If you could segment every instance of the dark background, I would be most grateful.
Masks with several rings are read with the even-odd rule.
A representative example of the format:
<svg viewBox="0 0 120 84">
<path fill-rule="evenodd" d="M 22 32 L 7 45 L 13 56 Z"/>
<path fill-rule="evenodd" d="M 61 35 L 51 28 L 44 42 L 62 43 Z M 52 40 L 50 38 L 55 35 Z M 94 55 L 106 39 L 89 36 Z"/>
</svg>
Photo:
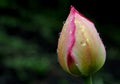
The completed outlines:
<svg viewBox="0 0 120 84">
<path fill-rule="evenodd" d="M 72 76 L 63 71 L 59 64 L 58 64 L 56 51 L 58 38 L 64 22 L 68 16 L 69 12 L 70 5 L 73 5 L 77 10 L 83 14 L 92 21 L 94 22 L 97 29 L 101 37 L 106 48 L 107 54 L 107 58 L 104 67 L 94 74 L 93 78 L 94 80 L 94 84 L 120 84 L 120 57 L 119 53 L 120 49 L 119 50 L 120 44 L 120 18 L 119 7 L 120 3 L 118 1 L 114 0 L 109 1 L 105 0 L 0 0 L 0 84 L 82 84 L 83 82 L 81 78 L 72 77 Z"/>
</svg>

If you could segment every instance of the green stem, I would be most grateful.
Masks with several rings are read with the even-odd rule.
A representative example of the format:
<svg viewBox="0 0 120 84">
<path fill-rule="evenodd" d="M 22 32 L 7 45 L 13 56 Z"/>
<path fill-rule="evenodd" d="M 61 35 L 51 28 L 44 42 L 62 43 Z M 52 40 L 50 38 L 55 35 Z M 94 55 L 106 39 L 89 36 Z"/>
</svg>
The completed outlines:
<svg viewBox="0 0 120 84">
<path fill-rule="evenodd" d="M 84 82 L 84 84 L 92 84 L 92 76 L 88 76 L 83 78 Z"/>
</svg>

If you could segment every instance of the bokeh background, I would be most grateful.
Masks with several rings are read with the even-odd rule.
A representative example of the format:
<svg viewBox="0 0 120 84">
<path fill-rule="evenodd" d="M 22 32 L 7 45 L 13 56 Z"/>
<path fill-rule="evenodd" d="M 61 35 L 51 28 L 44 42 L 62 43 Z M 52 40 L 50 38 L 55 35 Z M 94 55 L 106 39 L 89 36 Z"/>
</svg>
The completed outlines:
<svg viewBox="0 0 120 84">
<path fill-rule="evenodd" d="M 69 9 L 70 5 L 73 5 L 79 11 L 92 21 L 94 22 L 97 29 L 106 47 L 107 54 L 107 58 L 106 62 L 104 66 L 101 70 L 94 74 L 93 78 L 94 80 L 94 84 L 120 84 L 120 48 L 119 50 L 120 44 L 120 20 L 119 22 L 120 17 L 119 8 L 119 4 L 116 0 L 112 1 L 104 0 L 0 0 L 0 84 L 82 84 L 83 82 L 81 78 L 77 78 L 73 77 L 62 70 L 62 69 L 58 63 L 57 59 L 57 55 L 56 51 L 57 47 L 57 43 L 60 31 L 61 31 L 63 24 L 67 17 L 69 13 Z"/>
</svg>

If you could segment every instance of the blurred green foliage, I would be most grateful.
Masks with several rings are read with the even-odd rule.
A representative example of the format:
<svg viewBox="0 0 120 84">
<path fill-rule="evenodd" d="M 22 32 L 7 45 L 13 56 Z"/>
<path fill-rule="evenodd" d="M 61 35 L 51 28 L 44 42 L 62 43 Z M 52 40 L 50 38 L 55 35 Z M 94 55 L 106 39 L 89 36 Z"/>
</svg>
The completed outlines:
<svg viewBox="0 0 120 84">
<path fill-rule="evenodd" d="M 62 70 L 57 61 L 57 56 L 56 52 L 58 37 L 64 22 L 69 12 L 69 7 L 72 3 L 75 7 L 89 18 L 95 23 L 97 29 L 101 36 L 106 47 L 107 53 L 107 59 L 105 65 L 100 71 L 95 74 L 94 79 L 94 84 L 119 84 L 120 82 L 119 77 L 120 79 L 120 66 L 119 68 L 120 60 L 119 52 L 120 42 L 120 27 L 118 23 L 118 17 L 115 21 L 114 17 L 116 16 L 109 15 L 106 11 L 104 14 L 99 12 L 95 9 L 98 9 L 99 5 L 97 7 L 97 5 L 100 1 L 91 0 L 90 4 L 85 4 L 89 2 L 90 1 L 84 0 L 73 0 L 75 1 L 69 0 L 16 0 L 0 0 L 0 84 L 77 84 L 82 82 L 82 78 L 76 78 L 69 75 Z M 104 5 L 103 3 L 103 7 L 105 7 Z M 112 18 L 112 20 L 108 19 Z"/>
</svg>

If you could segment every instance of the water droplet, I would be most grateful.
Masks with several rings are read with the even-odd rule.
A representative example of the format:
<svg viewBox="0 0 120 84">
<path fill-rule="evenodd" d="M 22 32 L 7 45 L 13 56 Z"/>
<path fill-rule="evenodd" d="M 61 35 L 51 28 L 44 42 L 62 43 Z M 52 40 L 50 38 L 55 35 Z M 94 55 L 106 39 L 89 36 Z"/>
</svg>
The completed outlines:
<svg viewBox="0 0 120 84">
<path fill-rule="evenodd" d="M 89 42 L 89 39 L 87 37 L 86 41 Z"/>
<path fill-rule="evenodd" d="M 75 65 L 78 66 L 78 64 Z"/>
<path fill-rule="evenodd" d="M 57 50 L 57 54 L 59 52 L 58 48 Z"/>
<path fill-rule="evenodd" d="M 70 21 L 71 22 L 74 20 L 71 18 Z"/>
<path fill-rule="evenodd" d="M 81 42 L 81 46 L 86 46 L 87 45 L 86 42 Z"/>
<path fill-rule="evenodd" d="M 64 31 L 66 31 L 66 28 L 64 28 Z"/>
<path fill-rule="evenodd" d="M 65 23 L 65 21 L 63 21 L 63 26 Z"/>
<path fill-rule="evenodd" d="M 101 36 L 99 35 L 101 34 L 97 33 L 98 36 Z"/>
<path fill-rule="evenodd" d="M 84 32 L 85 32 L 85 26 L 81 25 L 81 31 Z"/>
<path fill-rule="evenodd" d="M 72 34 L 72 31 L 70 31 L 70 34 Z"/>
<path fill-rule="evenodd" d="M 83 27 L 81 31 L 84 32 L 85 30 Z"/>
</svg>

